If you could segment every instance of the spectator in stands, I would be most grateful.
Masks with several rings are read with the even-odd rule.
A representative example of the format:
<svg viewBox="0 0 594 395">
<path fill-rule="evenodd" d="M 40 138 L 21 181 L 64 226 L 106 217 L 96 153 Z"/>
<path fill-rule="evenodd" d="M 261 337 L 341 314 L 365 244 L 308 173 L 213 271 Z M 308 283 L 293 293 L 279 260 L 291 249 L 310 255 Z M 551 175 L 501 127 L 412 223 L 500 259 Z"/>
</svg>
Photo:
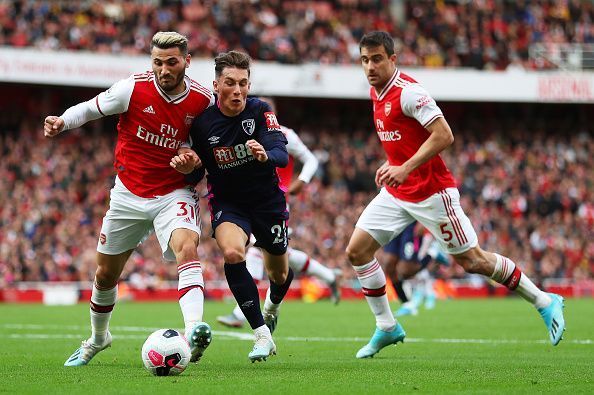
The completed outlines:
<svg viewBox="0 0 594 395">
<path fill-rule="evenodd" d="M 587 1 L 549 1 L 529 0 L 521 2 L 501 1 L 458 1 L 434 2 L 406 0 L 402 11 L 390 6 L 390 0 L 319 1 L 225 0 L 216 1 L 142 2 L 117 0 L 108 2 L 57 2 L 45 0 L 0 2 L 0 45 L 19 47 L 33 46 L 47 50 L 91 50 L 95 52 L 138 54 L 147 53 L 151 36 L 158 30 L 178 30 L 189 37 L 189 47 L 193 56 L 214 57 L 217 53 L 235 49 L 245 50 L 255 59 L 291 63 L 312 62 L 328 64 L 358 63 L 358 43 L 363 31 L 385 30 L 403 42 L 399 62 L 402 66 L 459 67 L 505 70 L 510 63 L 527 68 L 550 68 L 556 66 L 545 58 L 529 59 L 529 49 L 532 44 L 542 44 L 551 59 L 564 59 L 556 50 L 554 45 L 567 43 L 586 44 L 594 42 L 594 7 Z"/>
</svg>

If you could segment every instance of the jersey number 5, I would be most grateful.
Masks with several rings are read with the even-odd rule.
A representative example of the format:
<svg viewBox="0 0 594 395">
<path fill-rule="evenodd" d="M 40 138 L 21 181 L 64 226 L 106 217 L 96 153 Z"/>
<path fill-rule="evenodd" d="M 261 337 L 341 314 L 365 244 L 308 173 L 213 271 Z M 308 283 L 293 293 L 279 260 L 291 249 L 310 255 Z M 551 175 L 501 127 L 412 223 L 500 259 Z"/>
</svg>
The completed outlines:
<svg viewBox="0 0 594 395">
<path fill-rule="evenodd" d="M 447 223 L 442 223 L 444 224 L 440 224 L 440 230 L 443 236 L 444 236 L 443 239 L 445 242 L 450 242 L 448 241 L 452 240 L 453 236 L 452 232 L 450 230 L 446 229 Z"/>
</svg>

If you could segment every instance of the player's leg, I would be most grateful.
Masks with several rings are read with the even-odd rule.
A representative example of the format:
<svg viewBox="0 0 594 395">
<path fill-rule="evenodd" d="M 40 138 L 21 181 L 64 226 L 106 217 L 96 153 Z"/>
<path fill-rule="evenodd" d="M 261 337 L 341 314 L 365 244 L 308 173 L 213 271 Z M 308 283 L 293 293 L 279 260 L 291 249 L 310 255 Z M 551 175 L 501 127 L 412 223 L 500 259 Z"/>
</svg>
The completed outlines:
<svg viewBox="0 0 594 395">
<path fill-rule="evenodd" d="M 197 252 L 197 248 L 199 240 L 199 234 L 192 230 L 179 228 L 172 232 L 171 239 L 169 245 L 175 256 L 178 270 L 178 298 L 184 321 L 186 338 L 189 342 L 192 353 L 191 362 L 198 362 L 211 342 L 212 338 L 212 333 L 209 325 L 203 321 L 204 301 L 204 283 L 201 264 Z"/>
<path fill-rule="evenodd" d="M 364 358 L 371 357 L 388 345 L 403 341 L 405 333 L 402 327 L 393 317 L 385 290 L 386 286 L 386 279 L 383 271 L 374 255 L 378 249 L 400 234 L 414 219 L 396 203 L 394 198 L 383 188 L 379 193 L 365 209 L 358 220 L 346 250 L 348 258 L 354 269 L 361 284 L 362 290 L 376 320 L 376 330 L 369 343 L 358 351 L 357 358 Z"/>
<path fill-rule="evenodd" d="M 289 265 L 294 272 L 303 274 L 313 276 L 325 282 L 331 290 L 331 295 L 332 301 L 336 304 L 338 304 L 340 297 L 339 285 L 338 283 L 339 271 L 328 268 L 315 259 L 311 257 L 306 253 L 300 250 L 289 248 L 288 253 Z"/>
<path fill-rule="evenodd" d="M 264 258 L 262 253 L 259 248 L 252 246 L 248 248 L 246 255 L 246 266 L 252 277 L 256 280 L 261 281 L 264 277 Z M 241 328 L 247 320 L 240 307 L 236 304 L 233 310 L 230 314 L 222 316 L 217 316 L 216 320 L 223 325 L 234 328 Z"/>
<path fill-rule="evenodd" d="M 90 304 L 90 310 L 92 334 L 90 338 L 82 343 L 81 347 L 74 352 L 70 358 L 66 361 L 65 366 L 78 366 L 85 365 L 100 351 L 108 347 L 111 343 L 111 336 L 108 329 L 110 319 L 117 297 L 117 283 L 127 260 L 138 243 L 149 234 L 151 229 L 151 223 L 146 218 L 146 214 L 138 208 L 144 207 L 144 199 L 138 197 L 129 192 L 116 177 L 116 182 L 111 191 L 110 206 L 103 220 L 97 247 L 97 266 Z"/>
<path fill-rule="evenodd" d="M 287 227 L 288 213 L 284 195 L 280 194 L 279 199 L 268 202 L 252 211 L 252 221 L 253 233 L 256 239 L 254 246 L 261 248 L 264 258 L 264 263 L 270 282 L 263 310 L 264 321 L 272 334 L 277 322 L 279 307 L 289 288 L 294 276 L 293 270 L 289 268 L 287 251 L 288 245 L 288 231 Z M 249 357 L 252 361 L 264 360 L 270 355 L 276 354 L 276 347 L 271 337 L 257 336 L 255 345 Z"/>
<path fill-rule="evenodd" d="M 454 188 L 449 188 L 434 195 L 419 205 L 409 205 L 410 212 L 427 228 L 440 243 L 468 273 L 477 273 L 486 276 L 516 292 L 535 306 L 541 315 L 549 332 L 550 339 L 553 345 L 557 345 L 561 339 L 565 326 L 563 314 L 563 298 L 555 294 L 548 294 L 538 288 L 516 265 L 511 259 L 482 250 L 478 244 L 478 238 L 470 221 L 460 206 L 458 189 Z"/>
<path fill-rule="evenodd" d="M 398 258 L 399 262 L 395 269 L 395 276 L 397 279 L 396 286 L 396 293 L 401 292 L 405 295 L 404 281 L 413 278 L 419 269 L 416 260 L 418 258 L 417 249 L 415 242 L 415 232 L 416 220 L 410 224 L 395 238 L 388 243 L 384 248 L 385 251 Z M 417 314 L 417 307 L 406 294 L 407 299 L 395 314 L 397 316 Z M 410 280 L 406 283 L 410 286 Z"/>
<path fill-rule="evenodd" d="M 395 312 L 395 316 L 397 317 L 409 315 L 417 315 L 419 306 L 422 299 L 420 301 L 418 295 L 419 284 L 415 277 L 422 269 L 422 265 L 420 263 L 410 260 L 401 260 L 397 268 L 397 276 L 402 282 L 406 281 L 411 287 L 411 296 L 407 302 L 403 303 L 401 307 Z"/>
<path fill-rule="evenodd" d="M 369 343 L 359 350 L 356 355 L 357 358 L 366 358 L 371 357 L 388 345 L 403 341 L 405 333 L 392 314 L 386 292 L 386 279 L 383 271 L 374 255 L 376 251 L 380 248 L 380 244 L 366 231 L 357 227 L 354 231 L 349 242 L 346 252 L 360 282 L 362 291 L 376 320 L 376 329 Z"/>
<path fill-rule="evenodd" d="M 430 310 L 435 308 L 436 299 L 435 286 L 435 280 L 432 274 L 430 268 L 431 264 L 423 270 L 419 275 L 421 276 L 422 284 L 424 299 L 424 305 L 425 309 Z"/>
<path fill-rule="evenodd" d="M 565 322 L 563 314 L 563 298 L 557 294 L 547 293 L 538 288 L 520 269 L 511 259 L 500 255 L 482 250 L 479 245 L 463 253 L 453 255 L 455 261 L 459 264 L 469 273 L 478 273 L 486 276 L 514 291 L 534 306 L 540 314 L 544 321 L 548 331 L 551 343 L 556 346 L 561 340 L 565 328 Z"/>
<path fill-rule="evenodd" d="M 267 292 L 263 310 L 264 321 L 269 328 L 272 334 L 276 328 L 281 303 L 285 296 L 294 277 L 294 272 L 288 265 L 288 257 L 286 252 L 281 255 L 274 255 L 269 253 L 265 250 L 263 250 L 265 266 L 270 282 L 270 286 Z"/>
<path fill-rule="evenodd" d="M 398 255 L 392 252 L 391 250 L 385 249 L 386 253 L 383 262 L 383 267 L 386 277 L 390 279 L 394 288 L 398 298 L 401 303 L 406 303 L 408 300 L 408 296 L 403 287 L 403 282 L 398 275 L 397 268 L 399 261 Z M 387 247 L 395 241 L 398 242 L 398 240 L 394 239 L 385 247 Z"/>
<path fill-rule="evenodd" d="M 159 197 L 148 202 L 147 206 L 154 219 L 153 224 L 155 232 L 163 253 L 163 258 L 168 261 L 176 260 L 178 275 L 178 299 L 184 322 L 185 329 L 184 333 L 190 345 L 192 353 L 191 362 L 199 361 L 205 350 L 210 344 L 212 335 L 210 327 L 207 323 L 203 322 L 204 298 L 204 283 L 201 263 L 198 256 L 197 249 L 201 230 L 199 225 L 198 206 L 195 196 L 195 192 L 191 189 L 178 189 L 164 196 Z"/>
<path fill-rule="evenodd" d="M 109 331 L 109 323 L 117 298 L 117 283 L 125 264 L 133 250 L 130 250 L 116 255 L 108 255 L 98 252 L 97 255 L 97 266 L 90 303 L 90 309 L 91 327 L 92 333 L 90 338 L 82 342 L 82 344 L 66 361 L 64 366 L 82 366 L 88 364 L 91 359 L 99 352 L 110 346 L 112 341 L 111 335 Z"/>
<path fill-rule="evenodd" d="M 254 332 L 256 339 L 254 349 L 250 352 L 249 357 L 252 361 L 265 359 L 258 354 L 259 358 L 252 358 L 254 351 L 258 349 L 262 342 L 266 342 L 268 351 L 265 357 L 276 351 L 269 328 L 265 325 L 260 306 L 258 290 L 256 285 L 252 277 L 246 267 L 246 259 L 245 246 L 248 239 L 247 233 L 239 226 L 231 222 L 224 222 L 217 225 L 215 229 L 215 237 L 224 258 L 225 264 L 224 269 L 228 284 L 238 304 Z"/>
<path fill-rule="evenodd" d="M 425 285 L 425 309 L 434 309 L 437 298 L 435 290 L 435 278 L 434 274 L 437 268 L 442 265 L 445 266 L 450 266 L 450 260 L 449 256 L 435 239 L 431 237 L 429 247 L 427 250 L 427 255 L 421 260 L 425 268 L 426 275 L 424 283 Z"/>
</svg>

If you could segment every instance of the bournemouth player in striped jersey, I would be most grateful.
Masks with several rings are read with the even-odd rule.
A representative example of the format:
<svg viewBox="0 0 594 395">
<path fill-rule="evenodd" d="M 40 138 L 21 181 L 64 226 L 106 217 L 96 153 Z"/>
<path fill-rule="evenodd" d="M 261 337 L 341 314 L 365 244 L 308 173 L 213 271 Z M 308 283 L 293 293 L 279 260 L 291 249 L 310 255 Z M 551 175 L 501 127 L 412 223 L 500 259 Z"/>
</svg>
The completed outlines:
<svg viewBox="0 0 594 395">
<path fill-rule="evenodd" d="M 165 259 L 177 262 L 179 277 L 179 301 L 186 328 L 186 334 L 192 350 L 192 361 L 198 361 L 211 339 L 210 327 L 202 321 L 204 296 L 202 271 L 197 252 L 200 231 L 195 192 L 186 182 L 184 176 L 169 166 L 170 158 L 177 153 L 178 149 L 189 141 L 189 132 L 193 119 L 214 103 L 213 93 L 185 75 L 185 69 L 191 64 L 187 48 L 187 38 L 175 32 L 158 32 L 153 38 L 151 44 L 152 71 L 134 75 L 118 82 L 92 99 L 69 108 L 60 116 L 49 116 L 45 119 L 44 132 L 47 137 L 54 137 L 62 131 L 79 127 L 89 121 L 110 115 L 119 114 L 118 132 L 114 165 L 117 171 L 115 185 L 111 191 L 110 206 L 103 220 L 97 248 L 97 266 L 90 304 L 92 334 L 66 361 L 65 366 L 84 366 L 99 352 L 111 345 L 112 339 L 108 326 L 117 295 L 117 284 L 125 264 L 132 252 L 151 232 L 155 232 Z"/>
<path fill-rule="evenodd" d="M 375 180 L 382 189 L 361 214 L 346 251 L 361 283 L 363 292 L 376 319 L 376 329 L 369 343 L 358 351 L 357 358 L 371 357 L 388 345 L 403 341 L 406 333 L 392 315 L 385 292 L 386 278 L 374 255 L 377 250 L 399 234 L 415 219 L 429 230 L 446 251 L 469 273 L 482 274 L 513 290 L 534 305 L 544 320 L 552 344 L 557 345 L 562 338 L 565 325 L 563 314 L 563 299 L 559 295 L 546 293 L 536 287 L 511 259 L 481 249 L 473 226 L 461 207 L 455 180 L 438 154 L 454 141 L 452 132 L 441 111 L 433 99 L 414 79 L 397 69 L 393 40 L 387 32 L 370 32 L 360 40 L 360 59 L 369 84 L 373 104 L 374 126 L 387 156 L 387 161 L 377 170 Z"/>
<path fill-rule="evenodd" d="M 291 195 L 296 195 L 300 193 L 305 185 L 310 182 L 319 166 L 319 162 L 316 157 L 303 142 L 294 130 L 281 125 L 280 129 L 286 137 L 288 142 L 286 147 L 289 154 L 289 161 L 287 166 L 283 168 L 277 168 L 277 173 L 279 177 L 279 185 L 282 191 Z M 303 251 L 295 249 L 288 246 L 288 259 L 289 265 L 295 273 L 311 276 L 318 278 L 327 284 L 331 292 L 331 298 L 334 304 L 338 304 L 340 297 L 338 278 L 341 273 L 340 269 L 330 269 Z M 246 266 L 253 278 L 259 281 L 265 279 L 264 258 L 261 250 L 251 245 L 246 254 Z M 216 317 L 217 321 L 225 326 L 241 328 L 247 320 L 237 304 L 230 314 Z M 293 180 L 295 159 L 303 165 L 297 179 Z M 274 101 L 270 98 L 260 98 L 271 106 L 272 111 L 276 113 Z"/>
</svg>

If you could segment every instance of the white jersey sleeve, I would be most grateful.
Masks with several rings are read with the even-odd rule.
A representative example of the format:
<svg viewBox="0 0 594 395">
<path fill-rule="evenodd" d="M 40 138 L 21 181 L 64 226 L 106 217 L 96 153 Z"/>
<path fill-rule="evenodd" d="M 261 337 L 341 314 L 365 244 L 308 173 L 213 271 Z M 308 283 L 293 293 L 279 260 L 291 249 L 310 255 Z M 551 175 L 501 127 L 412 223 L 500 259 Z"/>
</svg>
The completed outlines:
<svg viewBox="0 0 594 395">
<path fill-rule="evenodd" d="M 294 130 L 281 126 L 281 130 L 285 135 L 288 141 L 287 150 L 289 154 L 300 161 L 303 165 L 302 169 L 298 177 L 301 180 L 306 183 L 309 183 L 317 170 L 319 165 L 319 161 L 316 157 L 307 147 L 302 141 Z"/>
<path fill-rule="evenodd" d="M 441 109 L 437 105 L 435 101 L 421 85 L 416 83 L 412 83 L 403 88 L 400 96 L 401 106 L 404 115 L 416 119 L 424 128 L 436 119 L 443 116 Z"/>
<path fill-rule="evenodd" d="M 67 109 L 60 117 L 64 120 L 65 124 L 64 130 L 76 128 L 90 121 L 109 115 L 120 114 L 127 111 L 134 87 L 134 78 L 132 76 L 126 79 L 121 80 L 112 85 L 109 89 L 101 93 L 89 101 L 83 102 Z"/>
</svg>

